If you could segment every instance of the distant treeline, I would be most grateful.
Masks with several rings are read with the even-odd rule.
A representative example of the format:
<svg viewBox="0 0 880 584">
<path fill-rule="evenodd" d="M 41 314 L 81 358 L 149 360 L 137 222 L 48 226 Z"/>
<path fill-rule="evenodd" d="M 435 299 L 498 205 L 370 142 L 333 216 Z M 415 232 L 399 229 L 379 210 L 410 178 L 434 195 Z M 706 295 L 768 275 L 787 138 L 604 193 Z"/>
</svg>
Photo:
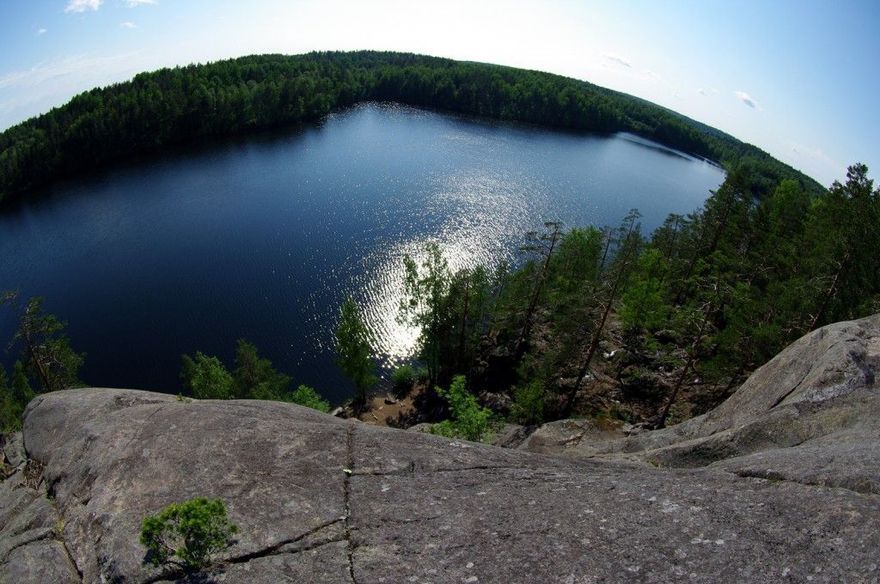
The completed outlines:
<svg viewBox="0 0 880 584">
<path fill-rule="evenodd" d="M 729 169 L 744 164 L 758 170 L 767 186 L 792 178 L 805 190 L 815 194 L 824 190 L 818 183 L 756 148 L 719 131 L 649 102 L 578 80 L 540 72 L 409 54 L 384 52 L 325 52 L 295 56 L 263 55 L 139 74 L 131 81 L 81 93 L 64 106 L 0 132 L 0 200 L 74 173 L 94 169 L 169 145 L 313 120 L 338 109 L 365 101 L 389 101 L 468 114 L 574 130 L 606 132 L 627 131 L 677 149 L 718 162 Z"/>
</svg>

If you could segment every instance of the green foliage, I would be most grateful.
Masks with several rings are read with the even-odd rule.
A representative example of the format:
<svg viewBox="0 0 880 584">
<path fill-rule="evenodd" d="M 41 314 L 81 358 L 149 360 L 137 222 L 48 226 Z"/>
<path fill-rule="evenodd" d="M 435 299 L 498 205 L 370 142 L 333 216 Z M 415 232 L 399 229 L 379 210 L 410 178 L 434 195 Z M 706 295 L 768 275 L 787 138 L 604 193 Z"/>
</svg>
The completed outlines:
<svg viewBox="0 0 880 584">
<path fill-rule="evenodd" d="M 156 566 L 175 565 L 187 571 L 201 570 L 209 566 L 214 555 L 227 549 L 232 544 L 231 539 L 239 529 L 228 520 L 226 507 L 221 499 L 196 498 L 185 502 L 169 505 L 156 515 L 146 517 L 142 523 L 140 541 L 147 549 L 149 553 L 146 561 Z"/>
<path fill-rule="evenodd" d="M 357 390 L 356 402 L 362 404 L 366 402 L 367 392 L 376 385 L 375 365 L 372 359 L 373 350 L 370 341 L 370 334 L 358 310 L 356 303 L 350 297 L 343 304 L 340 310 L 340 317 L 336 332 L 338 363 L 344 374 L 353 381 Z"/>
<path fill-rule="evenodd" d="M 0 301 L 20 313 L 19 325 L 9 346 L 21 346 L 21 361 L 28 378 L 36 381 L 40 389 L 40 393 L 63 390 L 80 385 L 78 378 L 78 372 L 84 361 L 85 354 L 75 352 L 71 347 L 69 338 L 64 334 L 65 324 L 52 314 L 45 313 L 42 305 L 43 301 L 40 297 L 31 298 L 23 307 L 19 305 L 17 292 L 6 292 Z"/>
<path fill-rule="evenodd" d="M 474 395 L 467 390 L 464 376 L 455 376 L 448 390 L 437 387 L 436 391 L 448 404 L 451 414 L 451 418 L 432 426 L 431 432 L 435 434 L 475 441 L 480 440 L 490 431 L 491 411 L 478 405 Z"/>
<path fill-rule="evenodd" d="M 236 346 L 234 372 L 230 374 L 219 358 L 197 352 L 195 359 L 183 354 L 181 377 L 186 388 L 198 399 L 249 399 L 279 401 L 299 404 L 325 413 L 330 411 L 330 404 L 319 395 L 315 389 L 305 385 L 300 385 L 293 391 L 289 391 L 290 377 L 277 371 L 268 359 L 260 357 L 256 346 L 243 339 L 239 339 Z M 179 401 L 184 401 L 183 396 L 178 396 Z"/>
<path fill-rule="evenodd" d="M 316 390 L 308 386 L 301 384 L 292 392 L 285 395 L 281 401 L 285 401 L 314 409 L 326 413 L 330 411 L 330 404 L 319 395 Z"/>
<path fill-rule="evenodd" d="M 131 81 L 81 93 L 64 106 L 0 132 L 0 196 L 23 192 L 67 174 L 94 168 L 178 143 L 318 119 L 331 111 L 362 101 L 391 101 L 506 120 L 511 120 L 586 131 L 627 131 L 727 165 L 748 165 L 756 177 L 755 185 L 793 178 L 808 190 L 817 192 L 822 189 L 808 178 L 756 148 L 719 131 L 645 101 L 584 82 L 555 75 L 500 66 L 389 52 L 325 52 L 294 56 L 263 55 L 139 74 Z"/>
<path fill-rule="evenodd" d="M 235 380 L 216 356 L 208 356 L 198 351 L 194 359 L 187 355 L 182 355 L 182 370 L 181 375 L 184 385 L 196 399 L 232 399 L 236 397 Z"/>
<path fill-rule="evenodd" d="M 656 330 L 664 326 L 668 319 L 672 308 L 668 302 L 669 296 L 669 287 L 666 279 L 667 267 L 660 251 L 652 248 L 644 251 L 639 259 L 638 267 L 636 272 L 623 295 L 619 314 L 625 326 L 630 329 L 645 329 L 649 331 Z"/>
<path fill-rule="evenodd" d="M 545 418 L 546 400 L 547 396 L 546 393 L 545 384 L 540 379 L 536 379 L 514 390 L 514 399 L 510 415 L 511 419 L 517 423 L 525 425 L 534 425 L 543 423 Z"/>
<path fill-rule="evenodd" d="M 5 369 L 0 363 L 0 433 L 6 433 L 15 431 L 20 429 L 21 421 L 21 405 L 13 397 L 10 390 L 8 377 Z"/>
<path fill-rule="evenodd" d="M 407 391 L 412 387 L 416 380 L 416 371 L 410 364 L 404 364 L 395 368 L 392 374 L 392 380 L 395 391 L 401 394 Z"/>
<path fill-rule="evenodd" d="M 608 365 L 594 365 L 593 359 L 604 339 L 624 343 L 627 354 L 646 370 L 663 371 L 675 388 L 655 399 L 667 416 L 679 391 L 697 377 L 705 388 L 686 392 L 702 411 L 718 403 L 749 373 L 802 334 L 828 322 L 864 316 L 880 308 L 880 275 L 875 254 L 880 247 L 880 195 L 863 164 L 849 168 L 846 183 L 836 183 L 827 191 L 815 190 L 756 156 L 733 166 L 724 182 L 699 209 L 687 216 L 671 215 L 647 243 L 641 234 L 638 211 L 632 210 L 617 229 L 573 229 L 562 233 L 558 223 L 548 222 L 545 232 L 531 234 L 525 249 L 533 253 L 517 270 L 492 278 L 485 269 L 451 272 L 437 245 L 429 246 L 420 262 L 406 257 L 406 287 L 400 319 L 420 329 L 419 359 L 428 367 L 430 385 L 443 385 L 457 373 L 467 372 L 471 383 L 510 392 L 515 400 L 514 416 L 524 420 L 571 413 L 580 387 L 594 366 L 608 370 Z M 436 431 L 453 433 L 452 422 L 445 422 Z M 566 394 L 564 400 L 546 400 L 553 392 Z M 619 321 L 623 326 L 623 337 L 613 334 Z M 546 405 L 561 406 L 558 411 L 546 412 Z M 540 385 L 529 381 L 544 380 L 542 400 Z M 576 379 L 563 386 L 557 379 Z"/>
<path fill-rule="evenodd" d="M 14 364 L 11 380 L 4 368 L 0 367 L 0 432 L 14 431 L 21 428 L 21 417 L 27 404 L 33 399 L 37 392 L 32 387 L 37 387 L 39 392 L 56 391 L 80 385 L 76 375 L 84 360 L 84 354 L 77 353 L 72 349 L 69 339 L 64 333 L 65 324 L 52 315 L 44 312 L 41 298 L 32 298 L 23 306 L 19 305 L 17 292 L 6 292 L 0 299 L 0 304 L 9 306 L 19 313 L 19 324 L 9 345 L 9 349 L 20 348 L 19 357 Z"/>
<path fill-rule="evenodd" d="M 603 233 L 595 227 L 569 229 L 563 236 L 557 252 L 553 255 L 550 265 L 550 292 L 555 306 L 577 301 L 575 297 L 581 295 L 598 280 L 601 268 L 600 263 L 603 250 Z"/>
<path fill-rule="evenodd" d="M 490 326 L 499 289 L 506 274 L 502 269 L 490 274 L 485 267 L 479 266 L 452 272 L 439 247 L 432 242 L 426 246 L 420 263 L 408 255 L 404 259 L 405 276 L 404 290 L 399 309 L 398 321 L 417 328 L 421 331 L 418 340 L 418 356 L 427 372 L 426 382 L 429 386 L 447 382 L 454 374 L 467 370 L 477 355 L 481 338 Z"/>
<path fill-rule="evenodd" d="M 443 256 L 438 245 L 431 243 L 426 248 L 424 257 L 420 267 L 414 258 L 407 255 L 404 259 L 405 276 L 404 293 L 400 306 L 400 321 L 420 329 L 419 344 L 419 355 L 428 369 L 429 381 L 433 384 L 439 377 L 443 341 L 449 338 L 444 332 L 448 325 L 447 303 L 451 281 L 451 274 L 446 260 Z"/>
<path fill-rule="evenodd" d="M 235 384 L 236 397 L 240 398 L 265 399 L 277 399 L 285 394 L 290 383 L 290 377 L 276 371 L 269 360 L 259 356 L 256 346 L 243 339 L 238 339 L 235 354 L 235 369 L 233 373 Z"/>
</svg>

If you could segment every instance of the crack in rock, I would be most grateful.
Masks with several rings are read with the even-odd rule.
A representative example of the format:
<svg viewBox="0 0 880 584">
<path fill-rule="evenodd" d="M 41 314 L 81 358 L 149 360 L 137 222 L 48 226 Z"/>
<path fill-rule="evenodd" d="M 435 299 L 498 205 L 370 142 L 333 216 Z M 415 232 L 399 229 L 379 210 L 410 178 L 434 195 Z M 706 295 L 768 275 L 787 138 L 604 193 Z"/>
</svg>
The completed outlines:
<svg viewBox="0 0 880 584">
<path fill-rule="evenodd" d="M 5 562 L 10 554 L 16 549 L 34 542 L 50 539 L 54 533 L 52 528 L 37 528 L 27 530 L 10 539 L 14 542 L 9 548 L 3 551 L 3 556 L 0 560 Z"/>
<path fill-rule="evenodd" d="M 814 366 L 810 366 L 797 383 L 774 402 L 769 409 L 773 409 L 780 405 L 782 402 L 795 392 L 813 371 L 815 367 Z M 814 364 L 822 361 L 825 355 L 826 355 L 835 347 L 844 341 L 838 341 L 833 343 L 823 351 L 822 355 L 813 361 Z"/>
<path fill-rule="evenodd" d="M 346 543 L 346 551 L 349 576 L 353 584 L 357 584 L 354 571 L 354 547 L 351 538 L 352 527 L 351 526 L 351 477 L 354 472 L 354 437 L 355 427 L 353 423 L 349 423 L 346 436 L 346 455 L 345 468 L 343 469 L 344 477 L 343 487 L 344 501 L 344 514 L 342 519 L 344 536 Z"/>
<path fill-rule="evenodd" d="M 463 472 L 479 470 L 522 470 L 521 466 L 493 465 L 476 465 L 474 466 L 460 467 L 438 468 L 419 470 L 418 474 L 422 475 L 431 474 L 442 473 Z M 359 477 L 372 476 L 403 476 L 416 474 L 414 465 L 410 465 L 406 467 L 384 471 L 377 470 L 375 471 L 352 471 L 351 476 Z"/>
<path fill-rule="evenodd" d="M 852 487 L 836 484 L 826 484 L 788 477 L 780 473 L 770 470 L 763 471 L 761 470 L 737 469 L 729 472 L 741 478 L 754 478 L 772 482 L 783 482 L 796 484 L 802 486 L 824 489 L 839 489 L 862 495 L 877 497 L 880 493 L 867 486 L 863 489 L 856 487 Z"/>
<path fill-rule="evenodd" d="M 232 557 L 226 560 L 226 563 L 232 564 L 245 563 L 253 559 L 261 558 L 284 553 L 297 553 L 336 541 L 341 541 L 341 539 L 334 539 L 324 540 L 314 545 L 308 545 L 292 550 L 280 550 L 285 546 L 297 543 L 319 532 L 343 521 L 345 518 L 338 518 L 333 520 L 326 522 L 310 530 L 292 538 L 287 539 L 262 549 Z"/>
</svg>

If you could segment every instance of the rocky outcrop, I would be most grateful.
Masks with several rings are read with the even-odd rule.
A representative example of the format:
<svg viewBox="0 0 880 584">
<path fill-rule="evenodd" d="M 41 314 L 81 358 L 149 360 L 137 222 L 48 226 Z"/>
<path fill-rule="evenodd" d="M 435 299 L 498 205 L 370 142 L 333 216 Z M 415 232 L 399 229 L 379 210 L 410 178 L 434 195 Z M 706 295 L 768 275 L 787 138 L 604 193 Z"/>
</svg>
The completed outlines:
<svg viewBox="0 0 880 584">
<path fill-rule="evenodd" d="M 584 433 L 572 452 L 592 441 L 591 458 L 550 456 L 493 447 L 338 419 L 290 404 L 247 401 L 182 401 L 168 395 L 112 389 L 82 389 L 41 396 L 27 407 L 22 447 L 27 459 L 0 488 L 0 582 L 157 582 L 181 579 L 185 575 L 144 565 L 145 550 L 138 542 L 140 521 L 168 504 L 199 496 L 223 498 L 240 533 L 215 570 L 198 581 L 271 583 L 288 581 L 362 583 L 385 582 L 876 582 L 880 577 L 880 502 L 869 473 L 879 445 L 872 424 L 876 319 L 832 327 L 799 342 L 809 360 L 790 349 L 775 359 L 777 372 L 764 368 L 723 407 L 689 426 L 622 440 L 590 439 L 602 428 L 559 428 L 559 432 Z M 831 482 L 825 474 L 853 466 Z"/>
<path fill-rule="evenodd" d="M 844 488 L 868 494 L 880 494 L 880 320 L 880 314 L 861 320 L 837 323 L 812 332 L 791 345 L 757 371 L 723 404 L 707 414 L 670 428 L 615 440 L 589 432 L 576 432 L 576 439 L 545 441 L 539 448 L 527 442 L 520 447 L 531 450 L 580 457 L 628 458 L 666 467 L 709 467 L 741 475 Z M 552 428 L 542 428 L 536 434 L 544 433 L 556 438 Z"/>
<path fill-rule="evenodd" d="M 21 582 L 55 582 L 63 584 L 81 581 L 62 538 L 63 520 L 51 501 L 40 487 L 42 470 L 38 462 L 26 461 L 20 434 L 15 434 L 8 440 L 4 441 L 0 462 L 4 461 L 15 468 L 14 474 L 0 484 L 0 582 L 11 584 Z"/>
</svg>

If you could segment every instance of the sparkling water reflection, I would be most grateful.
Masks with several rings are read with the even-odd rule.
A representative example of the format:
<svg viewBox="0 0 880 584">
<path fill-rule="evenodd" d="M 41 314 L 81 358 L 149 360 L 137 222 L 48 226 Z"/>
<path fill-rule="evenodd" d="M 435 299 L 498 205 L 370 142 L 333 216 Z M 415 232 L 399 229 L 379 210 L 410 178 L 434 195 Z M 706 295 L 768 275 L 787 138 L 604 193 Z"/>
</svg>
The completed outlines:
<svg viewBox="0 0 880 584">
<path fill-rule="evenodd" d="M 417 333 L 397 322 L 405 253 L 419 258 L 428 242 L 437 242 L 453 269 L 514 259 L 524 233 L 551 219 L 574 225 L 617 223 L 632 206 L 642 210 L 646 230 L 657 226 L 669 212 L 686 213 L 698 207 L 724 175 L 712 165 L 628 136 L 577 135 L 481 121 L 395 106 L 371 104 L 335 114 L 313 128 L 170 152 L 159 158 L 55 186 L 46 198 L 0 215 L 0 288 L 20 288 L 25 295 L 45 295 L 48 307 L 70 322 L 70 333 L 78 348 L 89 353 L 83 376 L 91 384 L 178 391 L 179 354 L 199 350 L 231 360 L 235 339 L 245 336 L 297 382 L 311 384 L 337 403 L 352 391 L 334 365 L 333 334 L 338 307 L 347 295 L 357 299 L 378 341 L 379 360 L 391 365 L 409 355 Z M 0 315 L 0 331 L 7 339 L 12 321 Z"/>
</svg>

